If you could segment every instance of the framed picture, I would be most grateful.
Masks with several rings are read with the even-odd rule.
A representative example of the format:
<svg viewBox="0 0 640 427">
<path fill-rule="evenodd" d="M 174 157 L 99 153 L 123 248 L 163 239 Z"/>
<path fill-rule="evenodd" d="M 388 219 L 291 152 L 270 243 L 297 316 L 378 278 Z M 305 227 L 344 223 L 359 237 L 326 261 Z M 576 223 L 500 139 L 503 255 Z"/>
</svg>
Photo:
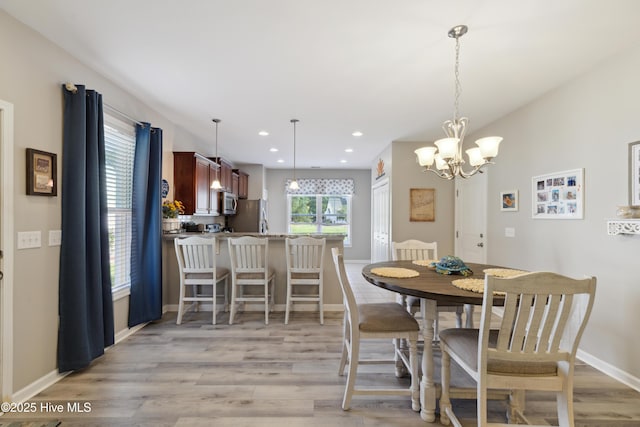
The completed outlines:
<svg viewBox="0 0 640 427">
<path fill-rule="evenodd" d="M 518 190 L 512 190 L 510 191 L 505 191 L 500 193 L 501 205 L 501 211 L 509 211 L 514 212 L 518 211 L 518 203 L 519 201 Z"/>
<path fill-rule="evenodd" d="M 629 205 L 635 206 L 636 205 L 640 205 L 640 141 L 629 143 Z"/>
<path fill-rule="evenodd" d="M 410 191 L 410 222 L 435 221 L 435 189 L 420 189 L 412 188 Z"/>
<path fill-rule="evenodd" d="M 532 178 L 532 217 L 535 219 L 582 219 L 584 208 L 584 169 L 577 169 L 568 171 L 552 173 L 545 175 L 536 176 Z"/>
<path fill-rule="evenodd" d="M 57 196 L 57 154 L 26 148 L 27 164 L 26 173 L 27 195 Z"/>
</svg>

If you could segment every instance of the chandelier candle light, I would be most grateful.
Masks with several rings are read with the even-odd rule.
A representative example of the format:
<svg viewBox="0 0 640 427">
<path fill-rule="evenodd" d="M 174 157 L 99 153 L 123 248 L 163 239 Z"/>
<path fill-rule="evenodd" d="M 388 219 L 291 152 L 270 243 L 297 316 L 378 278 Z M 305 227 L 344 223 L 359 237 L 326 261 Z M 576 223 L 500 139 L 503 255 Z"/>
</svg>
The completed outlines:
<svg viewBox="0 0 640 427">
<path fill-rule="evenodd" d="M 218 125 L 221 120 L 219 119 L 213 118 L 212 120 L 215 124 L 215 156 L 217 162 L 218 156 Z M 216 176 L 213 182 L 212 183 L 210 188 L 215 190 L 219 190 L 222 188 L 221 183 L 219 179 L 219 168 L 217 168 L 216 171 Z"/>
<path fill-rule="evenodd" d="M 459 77 L 459 65 L 460 37 L 467 33 L 468 29 L 464 24 L 452 28 L 448 33 L 448 37 L 456 39 L 455 58 L 455 67 L 454 71 L 455 79 L 454 120 L 448 120 L 444 122 L 442 127 L 447 137 L 434 142 L 435 146 L 422 147 L 416 150 L 418 163 L 423 166 L 425 171 L 431 171 L 441 178 L 450 180 L 456 177 L 469 178 L 478 172 L 482 173 L 481 168 L 488 164 L 493 164 L 492 159 L 498 155 L 498 147 L 503 138 L 496 136 L 481 138 L 476 141 L 477 146 L 466 150 L 471 168 L 467 173 L 462 169 L 465 162 L 462 154 L 463 140 L 469 120 L 465 117 L 459 117 L 459 100 L 461 89 Z M 431 168 L 435 162 L 435 169 Z"/>
<path fill-rule="evenodd" d="M 290 121 L 293 125 L 293 179 L 289 185 L 289 189 L 293 190 L 297 190 L 299 189 L 299 185 L 296 180 L 296 125 L 299 120 L 297 119 L 291 119 Z"/>
</svg>

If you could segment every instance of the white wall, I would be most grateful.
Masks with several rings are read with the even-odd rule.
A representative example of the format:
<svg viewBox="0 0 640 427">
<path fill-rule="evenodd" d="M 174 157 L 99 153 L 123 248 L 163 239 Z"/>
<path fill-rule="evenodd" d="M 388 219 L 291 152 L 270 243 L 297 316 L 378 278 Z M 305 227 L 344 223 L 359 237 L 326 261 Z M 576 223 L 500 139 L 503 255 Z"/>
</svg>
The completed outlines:
<svg viewBox="0 0 640 427">
<path fill-rule="evenodd" d="M 296 169 L 296 178 L 354 178 L 355 192 L 352 198 L 352 246 L 344 249 L 345 259 L 356 260 L 370 260 L 371 222 L 371 191 L 370 170 L 363 170 Z M 287 233 L 287 204 L 285 190 L 285 182 L 293 176 L 292 169 L 266 169 L 266 188 L 268 192 L 268 220 L 271 233 Z"/>
<path fill-rule="evenodd" d="M 488 255 L 488 263 L 537 270 L 549 270 L 572 276 L 593 275 L 597 277 L 598 287 L 594 310 L 581 345 L 581 351 L 635 378 L 629 381 L 640 387 L 640 342 L 637 330 L 640 320 L 640 281 L 637 269 L 640 258 L 640 236 L 611 237 L 606 234 L 606 219 L 615 217 L 616 206 L 628 203 L 628 143 L 640 140 L 640 78 L 640 48 L 613 58 L 581 77 L 485 128 L 472 137 L 496 134 L 504 137 L 499 154 L 489 176 L 488 232 L 491 243 Z M 585 211 L 583 220 L 533 220 L 531 213 L 531 180 L 532 176 L 577 168 L 585 168 Z M 517 188 L 520 192 L 520 210 L 516 213 L 499 211 L 499 192 Z M 504 238 L 504 227 L 515 227 L 516 238 Z"/>
</svg>

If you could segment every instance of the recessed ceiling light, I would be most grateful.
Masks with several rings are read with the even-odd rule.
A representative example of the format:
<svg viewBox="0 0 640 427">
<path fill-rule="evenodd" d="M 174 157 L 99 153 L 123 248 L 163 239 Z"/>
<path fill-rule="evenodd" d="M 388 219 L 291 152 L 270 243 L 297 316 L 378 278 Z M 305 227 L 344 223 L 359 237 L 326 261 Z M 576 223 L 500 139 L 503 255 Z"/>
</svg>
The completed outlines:
<svg viewBox="0 0 640 427">
<path fill-rule="evenodd" d="M 339 161 L 341 162 L 339 163 L 347 163 L 347 160 L 343 159 Z"/>
<path fill-rule="evenodd" d="M 272 149 L 271 147 L 269 151 L 272 152 L 278 152 L 279 150 L 277 148 L 273 147 Z"/>
<path fill-rule="evenodd" d="M 278 159 L 277 162 L 280 163 L 284 163 L 284 160 L 282 159 Z"/>
<path fill-rule="evenodd" d="M 363 136 L 363 133 L 360 131 L 355 131 L 351 134 L 355 137 L 358 137 Z"/>
<path fill-rule="evenodd" d="M 261 132 L 260 130 L 258 134 L 261 136 L 268 136 L 269 134 L 269 132 L 262 130 Z"/>
<path fill-rule="evenodd" d="M 352 148 L 348 148 L 344 150 L 346 151 L 344 152 L 351 153 L 354 151 Z"/>
</svg>

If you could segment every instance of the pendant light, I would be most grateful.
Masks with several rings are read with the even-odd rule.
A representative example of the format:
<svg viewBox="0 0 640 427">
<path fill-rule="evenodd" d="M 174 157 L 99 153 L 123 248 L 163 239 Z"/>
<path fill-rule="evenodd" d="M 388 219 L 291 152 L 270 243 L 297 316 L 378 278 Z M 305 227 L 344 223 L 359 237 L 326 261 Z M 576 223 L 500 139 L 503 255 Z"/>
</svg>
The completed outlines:
<svg viewBox="0 0 640 427">
<path fill-rule="evenodd" d="M 218 160 L 218 125 L 221 120 L 216 118 L 211 119 L 215 124 L 215 155 L 216 163 Z M 219 178 L 220 171 L 220 167 L 216 168 L 216 174 L 215 178 L 211 184 L 211 189 L 216 190 L 220 190 L 222 187 Z"/>
<path fill-rule="evenodd" d="M 290 121 L 293 125 L 293 179 L 290 184 L 289 187 L 290 190 L 298 190 L 299 188 L 298 182 L 296 180 L 296 125 L 299 120 L 297 119 L 291 119 Z"/>
</svg>

